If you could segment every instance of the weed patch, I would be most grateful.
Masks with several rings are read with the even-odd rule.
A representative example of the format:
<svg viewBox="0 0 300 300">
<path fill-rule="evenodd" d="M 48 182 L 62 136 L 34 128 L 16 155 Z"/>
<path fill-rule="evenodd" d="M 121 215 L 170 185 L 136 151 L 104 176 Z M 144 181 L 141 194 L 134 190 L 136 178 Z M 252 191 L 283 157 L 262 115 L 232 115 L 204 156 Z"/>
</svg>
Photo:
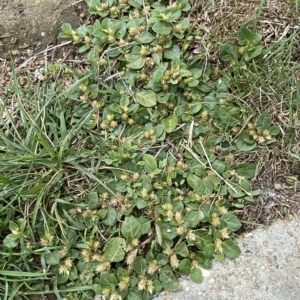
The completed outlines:
<svg viewBox="0 0 300 300">
<path fill-rule="evenodd" d="M 203 54 L 193 50 L 199 38 L 188 18 L 192 8 L 188 0 L 179 0 L 170 4 L 164 1 L 112 0 L 105 2 L 91 0 L 88 4 L 90 13 L 96 17 L 95 23 L 75 29 L 64 23 L 60 37 L 72 39 L 80 53 L 85 53 L 89 63 L 85 69 L 75 69 L 62 62 L 51 65 L 46 64 L 42 76 L 42 84 L 29 89 L 21 86 L 15 72 L 13 84 L 5 88 L 4 99 L 0 98 L 0 126 L 3 133 L 0 137 L 0 196 L 2 200 L 0 208 L 0 234 L 3 241 L 1 248 L 0 292 L 3 299 L 23 299 L 37 293 L 55 293 L 58 299 L 92 299 L 96 293 L 102 295 L 103 299 L 151 299 L 153 295 L 163 290 L 174 291 L 178 288 L 177 277 L 189 274 L 192 282 L 201 283 L 203 270 L 210 269 L 212 259 L 236 258 L 240 253 L 235 238 L 242 225 L 236 214 L 260 194 L 260 189 L 252 185 L 258 171 L 257 163 L 247 158 L 257 151 L 268 151 L 282 139 L 282 128 L 265 106 L 253 111 L 253 105 L 245 100 L 240 101 L 233 92 L 242 86 L 239 95 L 246 96 L 253 79 L 262 69 L 261 61 L 266 61 L 277 48 L 268 48 L 269 57 L 260 44 L 262 36 L 245 26 L 237 33 L 237 44 L 227 43 L 220 48 L 220 58 L 226 65 L 226 71 L 217 69 L 203 60 Z M 284 106 L 295 112 L 299 109 L 298 100 Z M 299 97 L 299 87 L 293 97 Z"/>
</svg>

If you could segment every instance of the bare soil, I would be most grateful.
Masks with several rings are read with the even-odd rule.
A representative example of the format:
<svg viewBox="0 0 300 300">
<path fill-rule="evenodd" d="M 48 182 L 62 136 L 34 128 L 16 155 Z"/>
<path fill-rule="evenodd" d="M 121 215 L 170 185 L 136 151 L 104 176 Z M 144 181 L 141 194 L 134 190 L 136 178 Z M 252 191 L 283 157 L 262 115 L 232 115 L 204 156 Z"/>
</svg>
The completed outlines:
<svg viewBox="0 0 300 300">
<path fill-rule="evenodd" d="M 63 23 L 70 23 L 75 28 L 79 27 L 86 19 L 86 13 L 82 12 L 86 10 L 86 5 L 84 1 L 64 0 L 0 0 L 0 58 L 2 62 L 10 57 L 11 51 L 18 51 L 21 56 L 25 58 L 33 54 L 43 50 L 52 45 L 57 44 L 57 35 Z"/>
</svg>

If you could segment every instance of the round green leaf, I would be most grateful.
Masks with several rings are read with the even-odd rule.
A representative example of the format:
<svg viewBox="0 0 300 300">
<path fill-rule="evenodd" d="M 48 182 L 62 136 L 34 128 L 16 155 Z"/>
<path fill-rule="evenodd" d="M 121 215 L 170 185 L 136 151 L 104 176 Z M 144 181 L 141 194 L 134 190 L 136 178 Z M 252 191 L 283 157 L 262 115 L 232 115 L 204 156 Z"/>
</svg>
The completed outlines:
<svg viewBox="0 0 300 300">
<path fill-rule="evenodd" d="M 191 228 L 192 228 L 196 227 L 199 223 L 201 219 L 201 215 L 199 211 L 191 211 L 187 212 L 187 213 L 184 218 L 185 221 L 189 222 Z"/>
<path fill-rule="evenodd" d="M 193 188 L 193 189 L 200 185 L 201 181 L 199 177 L 193 174 L 189 174 L 187 180 L 187 181 L 191 188 Z"/>
<path fill-rule="evenodd" d="M 145 234 L 146 234 L 150 231 L 151 227 L 151 221 L 143 217 L 142 217 L 138 218 L 138 219 L 141 225 L 142 229 L 142 235 Z"/>
<path fill-rule="evenodd" d="M 85 51 L 90 49 L 90 45 L 84 44 L 86 45 L 81 46 L 78 50 L 79 53 L 85 52 Z"/>
<path fill-rule="evenodd" d="M 180 61 L 181 50 L 180 49 L 177 45 L 173 45 L 170 49 L 167 49 L 164 53 L 164 57 L 173 61 L 173 63 L 179 63 Z M 183 76 L 184 74 L 184 70 L 181 70 L 180 75 Z M 188 71 L 186 72 L 190 72 L 190 73 L 192 72 Z M 189 75 L 192 76 L 192 74 Z"/>
<path fill-rule="evenodd" d="M 238 187 L 233 188 L 235 189 L 229 188 L 228 187 L 228 191 L 231 196 L 235 198 L 240 198 L 244 196 L 246 194 Z"/>
<path fill-rule="evenodd" d="M 70 275 L 69 274 L 69 279 L 73 281 L 74 280 L 78 278 L 78 273 L 77 269 L 75 265 L 74 264 L 71 268 Z"/>
<path fill-rule="evenodd" d="M 45 257 L 45 260 L 48 265 L 58 265 L 60 261 L 60 258 L 59 251 L 57 250 L 52 251 L 54 252 L 46 253 L 44 257 Z"/>
<path fill-rule="evenodd" d="M 218 160 L 215 160 L 212 164 L 213 169 L 218 173 L 221 174 L 225 171 L 225 165 L 222 161 Z"/>
<path fill-rule="evenodd" d="M 196 192 L 200 194 L 210 196 L 212 193 L 214 188 L 213 183 L 208 179 L 204 179 L 206 180 L 201 181 L 199 185 L 197 187 L 196 185 L 195 192 Z"/>
<path fill-rule="evenodd" d="M 254 177 L 256 172 L 256 166 L 251 164 L 244 163 L 237 165 L 237 172 L 238 176 L 244 177 L 245 178 L 250 179 Z"/>
<path fill-rule="evenodd" d="M 11 234 L 9 234 L 4 238 L 3 243 L 3 244 L 5 247 L 12 248 L 16 247 L 19 243 L 19 236 L 17 235 Z"/>
<path fill-rule="evenodd" d="M 148 91 L 143 91 L 136 94 L 136 99 L 138 103 L 145 107 L 152 107 L 156 105 L 157 103 L 156 99 L 156 95 L 153 91 L 147 90 Z"/>
<path fill-rule="evenodd" d="M 125 217 L 125 219 L 121 227 L 121 232 L 123 236 L 123 237 L 132 239 L 134 238 L 138 238 L 141 236 L 142 232 L 142 227 L 140 222 L 133 216 L 128 216 L 130 217 Z"/>
<path fill-rule="evenodd" d="M 157 33 L 163 35 L 169 35 L 172 31 L 172 25 L 164 21 L 159 21 L 153 24 L 155 25 L 152 26 L 152 30 Z"/>
<path fill-rule="evenodd" d="M 136 39 L 136 41 L 142 44 L 147 44 L 152 42 L 155 38 L 151 33 L 144 31 L 146 32 L 142 32 Z"/>
<path fill-rule="evenodd" d="M 262 48 L 263 50 L 262 46 L 258 45 L 256 46 L 254 46 L 252 50 L 248 50 L 245 55 L 245 61 L 247 62 L 258 56 L 262 53 Z"/>
<path fill-rule="evenodd" d="M 152 78 L 153 82 L 160 82 L 164 75 L 165 69 L 161 68 L 159 68 L 153 73 Z M 163 103 L 167 102 L 168 99 L 166 98 L 161 99 L 163 100 L 158 100 L 159 103 Z"/>
<path fill-rule="evenodd" d="M 109 107 L 109 111 L 110 110 L 117 113 L 121 114 L 123 111 L 120 105 L 116 103 L 112 103 Z"/>
<path fill-rule="evenodd" d="M 222 222 L 222 227 L 225 228 L 225 227 L 229 229 L 231 231 L 236 231 L 240 229 L 242 225 L 238 218 L 235 215 L 231 214 L 226 214 L 221 217 Z"/>
<path fill-rule="evenodd" d="M 18 224 L 10 220 L 9 223 L 9 229 L 13 232 L 14 231 L 18 231 L 19 233 L 20 229 L 20 228 Z"/>
<path fill-rule="evenodd" d="M 177 280 L 170 267 L 168 266 L 166 266 L 161 269 L 161 274 L 160 272 L 159 278 L 162 284 L 163 288 L 167 290 L 168 291 L 173 291 L 177 290 L 179 286 L 178 285 Z"/>
<path fill-rule="evenodd" d="M 178 117 L 175 115 L 174 115 L 170 117 L 162 120 L 161 123 L 164 129 L 167 133 L 171 133 L 176 127 L 178 123 Z"/>
<path fill-rule="evenodd" d="M 171 225 L 170 223 L 161 223 L 161 228 L 162 236 L 163 238 L 168 240 L 172 240 L 177 236 L 176 227 Z"/>
<path fill-rule="evenodd" d="M 107 213 L 108 212 L 104 209 L 99 209 L 101 210 L 98 210 L 97 214 L 100 219 L 104 219 Z"/>
<path fill-rule="evenodd" d="M 186 258 L 182 260 L 181 260 L 179 265 L 178 270 L 181 274 L 189 274 L 191 266 L 192 266 L 190 259 Z"/>
<path fill-rule="evenodd" d="M 145 258 L 144 260 L 141 256 L 137 256 L 133 264 L 133 268 L 135 272 L 139 275 L 140 275 L 144 274 L 146 267 L 146 263 Z"/>
<path fill-rule="evenodd" d="M 127 65 L 128 68 L 133 69 L 141 69 L 143 67 L 145 62 L 145 58 L 141 57 L 139 57 Z"/>
<path fill-rule="evenodd" d="M 142 198 L 138 198 L 136 201 L 136 206 L 138 209 L 142 209 L 146 207 L 147 206 L 147 202 L 143 199 Z"/>
<path fill-rule="evenodd" d="M 61 28 L 63 33 L 68 34 L 66 35 L 71 35 L 72 31 L 72 26 L 68 23 L 63 23 Z"/>
<path fill-rule="evenodd" d="M 187 247 L 185 243 L 181 243 L 175 247 L 177 248 L 175 249 L 177 254 L 183 257 L 187 257 L 189 256 L 189 252 Z"/>
<path fill-rule="evenodd" d="M 249 151 L 253 150 L 256 146 L 256 142 L 255 141 L 250 139 L 249 135 L 245 133 L 241 133 L 237 139 L 237 141 L 236 145 L 238 150 L 241 151 Z"/>
<path fill-rule="evenodd" d="M 215 259 L 219 261 L 222 261 L 224 258 L 224 254 L 222 253 L 216 253 L 213 255 L 214 259 Z"/>
<path fill-rule="evenodd" d="M 207 244 L 203 249 L 203 254 L 207 257 L 212 257 L 214 253 L 215 249 L 215 247 L 213 243 L 209 244 Z"/>
<path fill-rule="evenodd" d="M 102 291 L 102 289 L 100 285 L 98 284 L 93 284 L 92 287 L 93 291 L 96 293 L 100 294 Z"/>
<path fill-rule="evenodd" d="M 99 283 L 102 289 L 107 288 L 107 287 L 110 288 L 112 284 L 113 285 L 115 286 L 117 285 L 117 281 L 116 277 L 109 273 L 106 272 L 101 274 Z"/>
<path fill-rule="evenodd" d="M 226 45 L 222 46 L 220 53 L 220 57 L 222 61 L 226 61 L 237 60 L 238 53 L 237 52 L 236 47 L 230 44 L 224 44 Z"/>
<path fill-rule="evenodd" d="M 116 209 L 112 207 L 108 207 L 106 216 L 105 217 L 103 220 L 103 224 L 108 225 L 106 226 L 111 226 L 115 223 L 117 218 L 117 214 Z"/>
<path fill-rule="evenodd" d="M 191 270 L 190 277 L 193 282 L 198 284 L 202 282 L 203 278 L 202 276 L 202 272 L 200 268 L 198 268 L 194 269 L 192 272 Z"/>
<path fill-rule="evenodd" d="M 235 243 L 231 240 L 227 240 L 222 243 L 222 247 L 224 255 L 228 258 L 233 259 L 237 257 L 238 257 L 241 252 L 241 251 L 237 244 Z"/>
<path fill-rule="evenodd" d="M 98 199 L 98 193 L 96 192 L 89 192 L 86 196 L 86 200 L 88 205 L 91 209 L 95 208 L 97 205 L 99 200 Z"/>
<path fill-rule="evenodd" d="M 69 247 L 75 244 L 76 241 L 78 237 L 77 231 L 70 227 L 67 227 L 65 230 L 65 235 L 64 235 L 66 239 L 66 242 Z"/>
<path fill-rule="evenodd" d="M 189 107 L 191 113 L 194 114 L 198 113 L 201 109 L 202 107 L 202 103 L 200 102 L 195 102 L 197 103 L 192 103 Z"/>
<path fill-rule="evenodd" d="M 56 278 L 57 284 L 62 284 L 68 281 L 69 277 L 70 276 L 66 274 L 62 274 L 56 273 Z"/>
<path fill-rule="evenodd" d="M 113 238 L 106 242 L 106 243 L 104 247 L 104 253 L 107 260 L 111 262 L 118 262 L 123 260 L 125 255 L 123 248 L 125 248 L 126 244 L 125 239 L 121 238 Z"/>
<path fill-rule="evenodd" d="M 143 299 L 143 292 L 138 290 L 135 288 L 134 288 L 131 290 L 130 291 L 127 297 L 128 300 L 138 300 Z"/>
<path fill-rule="evenodd" d="M 144 154 L 143 159 L 147 164 L 151 167 L 152 171 L 156 169 L 157 169 L 157 163 L 155 157 L 149 154 Z"/>
<path fill-rule="evenodd" d="M 262 39 L 262 35 L 254 32 L 249 29 L 250 28 L 242 27 L 239 31 L 237 37 L 238 35 L 238 40 L 240 45 L 245 45 L 247 42 L 252 44 L 256 44 Z"/>
<path fill-rule="evenodd" d="M 278 126 L 271 126 L 269 129 L 270 134 L 273 136 L 275 136 L 279 134 L 280 132 L 280 127 Z"/>
<path fill-rule="evenodd" d="M 262 132 L 264 130 L 269 128 L 271 124 L 271 120 L 270 116 L 266 113 L 264 112 L 258 117 L 255 123 L 256 129 L 257 127 L 258 132 Z"/>
<path fill-rule="evenodd" d="M 244 180 L 241 180 L 239 184 L 240 184 L 240 188 L 248 192 L 251 192 L 252 186 L 249 180 L 246 179 L 242 179 Z"/>
</svg>

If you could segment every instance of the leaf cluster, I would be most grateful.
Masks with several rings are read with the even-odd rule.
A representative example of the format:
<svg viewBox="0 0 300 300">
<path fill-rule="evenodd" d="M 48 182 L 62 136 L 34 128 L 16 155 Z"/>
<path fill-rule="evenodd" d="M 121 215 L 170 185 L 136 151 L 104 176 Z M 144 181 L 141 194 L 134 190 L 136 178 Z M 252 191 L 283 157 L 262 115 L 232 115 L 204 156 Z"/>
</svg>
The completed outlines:
<svg viewBox="0 0 300 300">
<path fill-rule="evenodd" d="M 7 281 L 18 271 L 26 283 L 27 290 L 48 289 L 68 299 L 89 299 L 97 292 L 104 299 L 148 299 L 161 290 L 175 291 L 178 287 L 177 278 L 187 273 L 194 282 L 201 283 L 203 270 L 210 268 L 212 259 L 235 258 L 241 253 L 233 235 L 242 225 L 231 209 L 243 207 L 245 201 L 251 201 L 260 191 L 252 189 L 251 181 L 256 173 L 256 166 L 246 162 L 238 163 L 235 159 L 239 153 L 252 150 L 260 144 L 267 145 L 273 142 L 279 131 L 271 122 L 270 118 L 265 112 L 248 125 L 249 115 L 233 98 L 229 91 L 229 82 L 224 78 L 216 78 L 212 67 L 206 65 L 199 56 L 185 56 L 190 44 L 188 13 L 191 4 L 186 0 L 179 0 L 170 5 L 164 1 L 120 0 L 90 0 L 89 12 L 97 16 L 96 23 L 73 30 L 69 24 L 63 24 L 60 36 L 73 39 L 80 53 L 86 52 L 89 63 L 88 69 L 80 72 L 61 63 L 49 67 L 46 73 L 48 84 L 40 103 L 34 102 L 36 95 L 27 95 L 17 84 L 13 87 L 19 96 L 19 116 L 24 121 L 21 129 L 3 101 L 9 122 L 2 117 L 1 124 L 5 133 L 0 139 L 0 151 L 2 166 L 0 182 L 3 203 L 0 212 L 3 241 L 1 265 L 8 271 L 0 273 L 2 280 Z M 239 34 L 239 43 L 246 47 L 244 58 L 246 62 L 256 56 L 259 36 L 243 28 Z M 35 270 L 40 282 L 28 282 Z M 220 58 L 229 58 L 230 51 L 222 49 Z M 59 86 L 55 85 L 62 76 L 65 81 Z M 20 255 L 13 259 L 12 251 L 19 251 Z M 19 208 L 18 214 L 11 206 L 17 203 Z M 2 147 L 7 149 L 5 154 L 1 152 Z"/>
</svg>

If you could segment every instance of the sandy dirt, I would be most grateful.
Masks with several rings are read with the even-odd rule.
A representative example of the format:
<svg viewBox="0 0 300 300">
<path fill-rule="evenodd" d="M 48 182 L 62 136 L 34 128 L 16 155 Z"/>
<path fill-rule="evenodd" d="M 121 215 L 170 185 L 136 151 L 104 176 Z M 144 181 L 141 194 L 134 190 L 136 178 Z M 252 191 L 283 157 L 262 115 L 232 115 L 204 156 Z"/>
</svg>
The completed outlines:
<svg viewBox="0 0 300 300">
<path fill-rule="evenodd" d="M 45 49 L 51 44 L 57 44 L 57 36 L 63 22 L 70 23 L 75 29 L 83 23 L 86 14 L 80 12 L 87 7 L 84 1 L 66 0 L 0 0 L 0 58 L 5 59 L 9 57 L 10 50 L 17 50 L 21 52 L 29 52 L 36 53 Z"/>
</svg>

